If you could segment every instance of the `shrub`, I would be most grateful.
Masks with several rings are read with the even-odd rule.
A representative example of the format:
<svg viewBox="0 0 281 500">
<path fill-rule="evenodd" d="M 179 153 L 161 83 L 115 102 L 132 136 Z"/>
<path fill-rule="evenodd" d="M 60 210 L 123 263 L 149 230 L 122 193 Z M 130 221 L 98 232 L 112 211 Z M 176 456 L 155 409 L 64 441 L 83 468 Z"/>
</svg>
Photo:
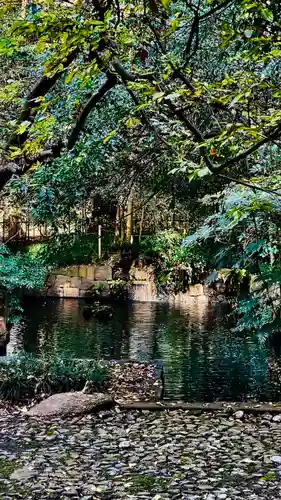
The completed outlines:
<svg viewBox="0 0 281 500">
<path fill-rule="evenodd" d="M 168 231 L 162 231 L 152 236 L 148 236 L 141 241 L 140 249 L 141 257 L 144 262 L 150 261 L 154 264 L 156 271 L 156 277 L 160 286 L 168 292 L 176 293 L 187 290 L 189 284 L 202 281 L 207 265 L 207 254 L 205 250 L 198 245 L 188 247 L 183 245 L 183 237 L 180 233 Z"/>
<path fill-rule="evenodd" d="M 28 248 L 28 253 L 44 264 L 52 266 L 61 266 L 76 265 L 91 264 L 98 261 L 98 239 L 97 235 L 89 234 L 58 234 L 43 242 L 32 245 Z M 113 247 L 113 237 L 110 233 L 105 233 L 102 238 L 102 244 L 103 258 L 105 258 L 111 251 Z"/>
<path fill-rule="evenodd" d="M 21 354 L 16 357 L 6 358 L 0 361 L 0 398 L 14 401 L 27 400 L 39 396 L 43 393 L 49 394 L 74 390 L 82 390 L 86 382 L 91 380 L 93 387 L 99 390 L 105 382 L 107 374 L 106 367 L 101 362 L 90 360 L 79 360 L 72 358 L 53 356 L 50 358 L 42 357 L 38 357 L 28 354 Z"/>
<path fill-rule="evenodd" d="M 121 300 L 125 300 L 128 298 L 129 294 L 129 285 L 126 281 L 121 279 L 116 279 L 118 280 L 112 280 L 109 285 L 110 298 L 116 301 Z"/>
</svg>

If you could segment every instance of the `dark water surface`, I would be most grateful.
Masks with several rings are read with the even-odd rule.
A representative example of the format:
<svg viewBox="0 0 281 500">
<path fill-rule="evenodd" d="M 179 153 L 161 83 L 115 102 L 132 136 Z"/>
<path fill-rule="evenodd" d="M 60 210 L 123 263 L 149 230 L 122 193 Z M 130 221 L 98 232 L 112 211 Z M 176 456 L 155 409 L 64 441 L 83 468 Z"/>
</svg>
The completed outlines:
<svg viewBox="0 0 281 500">
<path fill-rule="evenodd" d="M 164 360 L 165 380 L 165 397 L 173 399 L 182 399 L 190 401 L 203 401 L 226 400 L 238 401 L 257 400 L 277 401 L 280 397 L 271 381 L 268 368 L 270 352 L 253 339 L 240 337 L 230 332 L 225 315 L 224 327 L 217 325 L 215 318 L 226 313 L 219 309 L 215 313 L 207 304 L 195 304 L 189 307 L 177 308 L 157 303 L 128 303 L 116 306 L 114 317 L 106 322 L 95 319 L 85 320 L 82 315 L 84 302 L 70 299 L 58 300 L 31 300 L 25 306 L 24 339 L 24 347 L 26 351 L 35 353 L 44 352 L 56 352 L 81 358 L 126 359 L 149 360 L 160 359 Z"/>
</svg>

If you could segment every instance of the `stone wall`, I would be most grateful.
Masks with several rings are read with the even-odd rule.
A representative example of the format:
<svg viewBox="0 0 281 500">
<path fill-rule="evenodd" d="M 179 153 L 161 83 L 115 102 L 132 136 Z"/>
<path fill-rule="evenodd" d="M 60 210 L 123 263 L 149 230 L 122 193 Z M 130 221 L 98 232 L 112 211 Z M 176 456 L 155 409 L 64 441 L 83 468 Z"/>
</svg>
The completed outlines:
<svg viewBox="0 0 281 500">
<path fill-rule="evenodd" d="M 49 277 L 45 293 L 49 297 L 72 298 L 84 298 L 93 285 L 103 285 L 103 294 L 106 296 L 113 278 L 112 268 L 107 265 L 100 266 L 96 265 L 87 265 L 83 266 L 75 266 L 58 269 Z M 175 296 L 159 296 L 154 278 L 153 267 L 144 268 L 132 267 L 130 271 L 130 299 L 134 301 L 146 302 L 157 301 L 168 301 L 180 304 L 194 300 L 208 300 L 208 297 L 204 290 L 203 285 L 199 284 L 190 286 L 189 291 L 185 293 L 180 293 Z"/>
<path fill-rule="evenodd" d="M 48 280 L 46 290 L 46 295 L 50 297 L 79 298 L 84 298 L 88 290 L 95 284 L 103 284 L 105 289 L 109 289 L 109 283 L 112 279 L 112 269 L 108 266 L 86 265 L 84 266 L 75 266 L 57 269 L 56 272 L 51 275 Z"/>
</svg>

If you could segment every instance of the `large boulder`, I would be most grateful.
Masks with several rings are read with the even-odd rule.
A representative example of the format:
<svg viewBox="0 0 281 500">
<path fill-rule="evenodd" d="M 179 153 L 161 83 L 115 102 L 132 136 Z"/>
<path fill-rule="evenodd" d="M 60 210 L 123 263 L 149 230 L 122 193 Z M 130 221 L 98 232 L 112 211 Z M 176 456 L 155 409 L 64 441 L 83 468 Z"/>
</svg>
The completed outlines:
<svg viewBox="0 0 281 500">
<path fill-rule="evenodd" d="M 114 401 L 110 395 L 101 393 L 88 394 L 81 392 L 70 392 L 64 393 L 55 394 L 37 404 L 28 411 L 27 415 L 31 417 L 46 417 L 50 416 L 61 417 L 84 414 L 99 410 L 105 407 L 110 407 L 114 405 Z"/>
</svg>

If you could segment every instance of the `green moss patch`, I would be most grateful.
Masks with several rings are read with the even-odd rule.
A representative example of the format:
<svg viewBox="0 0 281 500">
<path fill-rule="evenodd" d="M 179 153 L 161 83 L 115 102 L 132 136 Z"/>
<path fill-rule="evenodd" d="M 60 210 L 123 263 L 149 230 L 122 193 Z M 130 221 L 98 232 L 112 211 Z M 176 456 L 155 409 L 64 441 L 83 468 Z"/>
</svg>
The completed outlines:
<svg viewBox="0 0 281 500">
<path fill-rule="evenodd" d="M 129 493 L 134 494 L 140 492 L 147 492 L 158 491 L 166 487 L 169 481 L 168 479 L 162 477 L 158 477 L 153 475 L 141 475 L 137 476 L 133 476 L 130 481 L 130 486 L 128 489 Z"/>
<path fill-rule="evenodd" d="M 5 458 L 0 458 L 0 477 L 3 478 L 9 478 L 10 475 L 18 468 L 18 464 L 16 460 L 12 460 Z"/>
</svg>

